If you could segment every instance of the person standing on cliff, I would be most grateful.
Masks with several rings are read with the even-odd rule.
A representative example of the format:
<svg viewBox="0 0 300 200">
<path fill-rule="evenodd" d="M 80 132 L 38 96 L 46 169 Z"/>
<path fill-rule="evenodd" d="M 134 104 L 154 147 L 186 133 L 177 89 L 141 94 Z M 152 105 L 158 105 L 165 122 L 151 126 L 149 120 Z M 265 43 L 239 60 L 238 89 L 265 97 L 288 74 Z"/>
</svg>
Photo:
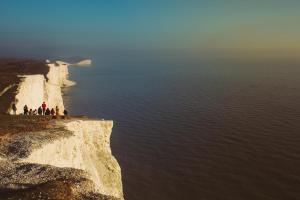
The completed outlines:
<svg viewBox="0 0 300 200">
<path fill-rule="evenodd" d="M 24 111 L 24 115 L 28 115 L 28 108 L 26 104 L 23 109 Z"/>
<path fill-rule="evenodd" d="M 59 109 L 57 105 L 56 107 L 56 115 L 58 118 L 59 114 Z"/>
<path fill-rule="evenodd" d="M 42 115 L 43 113 L 42 108 L 40 106 L 38 109 L 38 115 Z"/>
<path fill-rule="evenodd" d="M 48 107 L 45 112 L 45 115 L 50 115 L 51 113 L 50 109 Z"/>
<path fill-rule="evenodd" d="M 68 111 L 66 109 L 63 111 L 63 115 L 64 113 L 63 119 L 67 119 L 68 117 Z"/>
<path fill-rule="evenodd" d="M 53 117 L 55 114 L 55 112 L 53 108 L 52 108 L 50 112 Z"/>
<path fill-rule="evenodd" d="M 16 115 L 17 108 L 14 102 L 12 105 L 13 114 Z"/>
<path fill-rule="evenodd" d="M 47 107 L 45 103 L 46 102 L 43 102 L 42 107 L 42 111 L 43 115 L 45 115 L 46 107 Z"/>
</svg>

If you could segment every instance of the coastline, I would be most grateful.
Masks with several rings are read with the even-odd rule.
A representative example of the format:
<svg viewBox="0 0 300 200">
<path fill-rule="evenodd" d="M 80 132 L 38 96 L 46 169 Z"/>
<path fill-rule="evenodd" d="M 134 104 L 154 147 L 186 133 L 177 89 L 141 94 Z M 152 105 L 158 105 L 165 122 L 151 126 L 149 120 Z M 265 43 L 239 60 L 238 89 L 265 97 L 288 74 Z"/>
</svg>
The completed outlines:
<svg viewBox="0 0 300 200">
<path fill-rule="evenodd" d="M 42 166 L 48 168 L 54 167 L 56 171 L 65 171 L 67 167 L 73 173 L 77 173 L 78 170 L 83 172 L 82 178 L 88 182 L 86 186 L 74 191 L 75 199 L 85 199 L 86 195 L 91 199 L 102 199 L 98 195 L 104 195 L 111 199 L 124 199 L 121 177 L 121 170 L 117 161 L 111 153 L 110 144 L 110 137 L 113 125 L 113 122 L 108 120 L 93 120 L 82 118 L 71 117 L 70 119 L 64 120 L 55 120 L 47 119 L 46 126 L 40 130 L 24 130 L 14 133 L 4 133 L 0 134 L 0 167 L 3 171 L 0 175 L 0 195 L 5 190 L 13 190 L 18 191 L 35 187 L 53 180 L 48 178 L 40 180 L 40 176 L 28 178 L 28 173 L 16 168 L 21 162 L 25 165 L 36 165 L 36 168 L 29 167 L 29 171 L 35 171 Z M 49 108 L 58 106 L 61 113 L 64 109 L 64 105 L 62 95 L 62 87 L 68 87 L 76 84 L 68 79 L 68 68 L 70 64 L 60 61 L 45 63 L 49 70 L 43 74 L 37 73 L 29 75 L 18 74 L 19 81 L 15 96 L 17 109 L 17 113 L 20 114 L 24 105 L 28 105 L 28 108 L 37 109 L 44 100 Z M 10 115 L 10 121 L 17 119 L 17 123 L 21 120 L 46 120 L 41 116 L 32 116 L 34 119 L 23 119 L 27 116 L 14 116 Z M 14 171 L 16 177 L 23 177 L 22 181 L 7 176 Z M 36 183 L 32 186 L 28 186 L 27 181 L 36 179 Z M 15 132 L 15 125 L 19 124 L 14 124 L 7 129 Z M 8 109 L 7 113 L 12 114 L 12 110 Z M 6 94 L 9 90 L 2 92 Z M 8 170 L 6 166 L 11 166 Z M 57 179 L 63 178 L 58 176 Z M 13 151 L 10 149 L 18 149 Z"/>
</svg>

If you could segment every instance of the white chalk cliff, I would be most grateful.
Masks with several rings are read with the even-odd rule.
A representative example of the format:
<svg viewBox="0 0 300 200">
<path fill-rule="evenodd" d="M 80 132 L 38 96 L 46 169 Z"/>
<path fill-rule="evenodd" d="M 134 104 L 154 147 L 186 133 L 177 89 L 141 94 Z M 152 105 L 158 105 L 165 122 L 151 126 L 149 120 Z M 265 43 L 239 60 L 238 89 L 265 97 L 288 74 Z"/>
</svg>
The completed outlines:
<svg viewBox="0 0 300 200">
<path fill-rule="evenodd" d="M 123 196 L 121 178 L 121 171 L 116 159 L 112 156 L 110 148 L 110 136 L 113 125 L 112 121 L 77 120 L 76 120 L 70 120 L 66 122 L 57 122 L 66 127 L 66 129 L 73 133 L 71 136 L 59 139 L 46 144 L 35 150 L 26 158 L 21 160 L 21 162 L 30 163 L 34 163 L 50 165 L 58 167 L 67 167 L 84 170 L 89 174 L 95 185 L 96 191 L 102 194 L 108 195 L 120 198 Z"/>
<path fill-rule="evenodd" d="M 61 88 L 65 86 L 69 86 L 74 85 L 74 82 L 68 80 L 68 64 L 62 62 L 48 63 L 49 69 L 48 73 L 45 78 L 44 75 L 28 75 L 24 76 L 20 75 L 22 81 L 18 89 L 18 93 L 16 96 L 16 100 L 17 114 L 22 114 L 24 105 L 27 105 L 29 109 L 37 109 L 44 101 L 47 105 L 47 107 L 52 108 L 58 107 L 62 114 L 64 107 Z M 9 112 L 12 114 L 12 111 Z"/>
<path fill-rule="evenodd" d="M 95 192 L 113 197 L 119 199 L 123 199 L 123 192 L 121 178 L 121 168 L 111 152 L 110 139 L 113 125 L 113 121 L 101 120 L 94 120 L 74 118 L 66 120 L 55 120 L 51 121 L 51 127 L 43 131 L 28 133 L 11 137 L 3 140 L 0 149 L 0 169 L 1 167 L 1 162 L 9 162 L 13 166 L 22 163 L 31 163 L 37 165 L 54 167 L 58 169 L 72 168 L 73 169 L 83 170 L 87 175 L 88 179 L 93 182 Z M 49 71 L 47 75 L 32 75 L 22 76 L 22 81 L 20 84 L 16 98 L 17 113 L 21 113 L 25 104 L 28 108 L 37 109 L 44 100 L 49 108 L 58 106 L 61 112 L 64 110 L 61 88 L 72 83 L 68 80 L 68 64 L 63 62 L 56 62 L 54 63 L 48 63 Z M 8 184 L 13 185 L 13 179 L 4 173 L 0 173 L 0 184 Z M 16 149 L 13 156 L 9 149 Z M 26 187 L 26 181 L 25 181 L 22 187 Z M 14 170 L 15 167 L 9 168 Z"/>
<path fill-rule="evenodd" d="M 92 60 L 88 59 L 84 60 L 83 60 L 77 63 L 71 65 L 78 66 L 87 66 L 92 64 Z"/>
</svg>

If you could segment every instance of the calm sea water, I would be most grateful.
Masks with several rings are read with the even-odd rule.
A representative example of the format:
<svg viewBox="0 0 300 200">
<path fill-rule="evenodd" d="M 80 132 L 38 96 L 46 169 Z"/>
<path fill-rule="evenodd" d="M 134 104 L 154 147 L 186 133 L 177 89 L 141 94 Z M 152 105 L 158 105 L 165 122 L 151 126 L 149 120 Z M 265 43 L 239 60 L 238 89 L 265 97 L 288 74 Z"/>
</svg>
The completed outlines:
<svg viewBox="0 0 300 200">
<path fill-rule="evenodd" d="M 262 60 L 258 61 L 236 60 L 221 60 L 181 59 L 177 57 L 126 55 L 103 56 L 99 55 L 93 58 L 94 62 L 90 68 L 72 68 L 70 78 L 76 81 L 77 85 L 66 90 L 66 100 L 68 108 L 72 114 L 80 114 L 114 120 L 114 127 L 111 140 L 112 150 L 121 166 L 126 200 L 179 200 L 186 199 L 213 200 L 217 199 L 224 200 L 283 199 L 281 200 L 300 199 L 300 63 L 287 60 Z"/>
</svg>

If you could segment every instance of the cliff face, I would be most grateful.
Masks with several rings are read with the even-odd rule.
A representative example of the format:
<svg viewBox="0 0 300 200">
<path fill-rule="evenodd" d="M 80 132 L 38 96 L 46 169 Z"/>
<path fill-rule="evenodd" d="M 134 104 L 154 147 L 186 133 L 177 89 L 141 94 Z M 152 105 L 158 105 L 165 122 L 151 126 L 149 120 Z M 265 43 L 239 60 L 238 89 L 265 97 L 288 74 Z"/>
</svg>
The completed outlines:
<svg viewBox="0 0 300 200">
<path fill-rule="evenodd" d="M 81 66 L 85 66 L 93 64 L 91 63 L 93 62 L 89 59 L 85 59 L 87 60 L 83 60 L 79 62 L 76 64 L 75 65 Z"/>
<path fill-rule="evenodd" d="M 68 65 L 62 62 L 58 62 L 60 63 L 48 64 L 49 68 L 49 71 L 46 75 L 46 79 L 43 75 L 28 75 L 24 76 L 20 75 L 21 79 L 16 97 L 16 101 L 17 113 L 18 114 L 22 113 L 24 105 L 27 105 L 29 109 L 36 109 L 41 106 L 42 102 L 46 102 L 47 106 L 50 108 L 54 108 L 58 106 L 61 113 L 62 113 L 64 109 L 64 105 L 63 103 L 61 87 L 69 85 L 71 81 L 67 80 L 68 74 Z M 8 111 L 12 114 L 12 110 Z"/>
<path fill-rule="evenodd" d="M 44 85 L 45 80 L 43 75 L 27 75 L 21 77 L 21 82 L 19 85 L 18 92 L 15 98 L 16 100 L 17 114 L 23 113 L 23 109 L 24 105 L 30 106 L 28 107 L 36 109 L 40 106 L 44 99 Z M 12 115 L 12 110 L 10 112 Z"/>
<path fill-rule="evenodd" d="M 21 160 L 21 162 L 25 162 L 43 164 L 59 167 L 68 167 L 82 170 L 88 173 L 95 186 L 96 191 L 102 194 L 113 196 L 120 198 L 124 195 L 122 194 L 121 171 L 116 159 L 111 155 L 110 144 L 110 138 L 113 122 L 109 121 L 76 120 L 69 120 L 67 121 L 61 121 L 56 125 L 64 127 L 73 134 L 70 136 L 53 141 L 43 145 L 39 148 L 33 150 L 27 158 Z"/>
<path fill-rule="evenodd" d="M 73 118 L 66 120 L 51 120 L 42 116 L 11 116 L 11 119 L 0 125 L 0 160 L 0 196 L 6 196 L 11 199 L 17 199 L 20 197 L 29 196 L 23 199 L 35 199 L 35 195 L 40 192 L 47 199 L 123 199 L 123 194 L 121 178 L 121 170 L 116 160 L 111 153 L 110 144 L 110 137 L 113 125 L 112 121 L 82 119 L 80 118 Z M 44 100 L 49 107 L 59 106 L 61 113 L 64 108 L 61 87 L 71 84 L 67 79 L 68 73 L 68 65 L 63 62 L 48 64 L 49 72 L 45 75 L 29 75 L 23 76 L 16 97 L 17 102 L 16 104 L 18 113 L 21 113 L 25 104 L 30 108 L 37 109 Z M 8 125 L 12 120 L 16 120 L 9 127 Z M 33 125 L 29 128 L 29 124 L 35 123 L 39 126 Z M 41 126 L 41 123 L 46 125 Z"/>
</svg>

